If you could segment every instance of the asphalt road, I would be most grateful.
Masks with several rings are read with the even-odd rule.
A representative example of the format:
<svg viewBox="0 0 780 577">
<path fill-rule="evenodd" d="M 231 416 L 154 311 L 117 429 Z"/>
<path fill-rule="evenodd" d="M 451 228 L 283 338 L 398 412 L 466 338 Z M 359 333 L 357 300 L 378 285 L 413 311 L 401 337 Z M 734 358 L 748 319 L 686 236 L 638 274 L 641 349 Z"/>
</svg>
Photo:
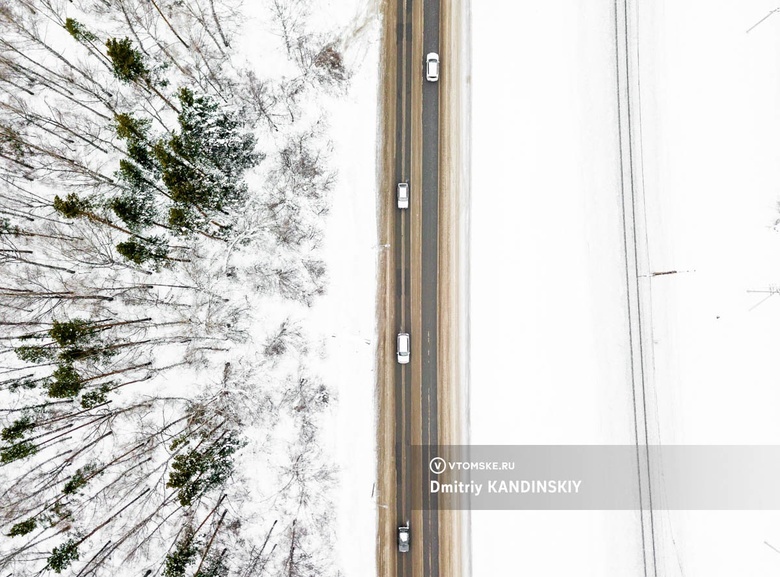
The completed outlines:
<svg viewBox="0 0 780 577">
<path fill-rule="evenodd" d="M 411 182 L 412 62 L 412 0 L 398 0 L 397 27 L 397 59 L 395 161 L 395 182 Z M 398 526 L 405 524 L 411 520 L 411 489 L 412 477 L 410 451 L 411 444 L 412 380 L 412 364 L 403 365 L 396 363 L 394 384 L 395 394 L 396 495 L 396 515 Z M 409 332 L 413 343 L 416 337 L 411 330 L 411 228 L 410 210 L 396 209 L 395 230 L 396 296 L 396 305 L 395 317 L 398 321 L 397 332 Z M 412 555 L 398 553 L 397 572 L 398 577 L 412 576 Z M 395 546 L 395 538 L 387 542 Z M 413 188 L 410 195 L 417 194 Z"/>
<path fill-rule="evenodd" d="M 422 369 L 421 373 L 422 447 L 438 446 L 438 318 L 438 272 L 439 256 L 438 252 L 439 216 L 439 84 L 425 81 L 422 90 L 422 192 L 421 285 Z M 429 485 L 431 473 L 426 465 L 433 455 L 424 449 L 421 467 L 423 486 L 422 497 L 423 576 L 439 577 L 439 539 L 438 496 L 425 490 Z M 439 53 L 440 8 L 439 0 L 424 0 L 423 13 L 423 55 L 432 52 Z M 440 53 L 441 68 L 446 71 L 446 61 Z"/>
<path fill-rule="evenodd" d="M 439 577 L 439 526 L 436 497 L 422 489 L 422 503 L 412 503 L 413 495 L 419 493 L 419 488 L 427 487 L 430 473 L 427 467 L 413 468 L 410 452 L 413 436 L 413 404 L 420 409 L 420 433 L 414 435 L 425 446 L 438 444 L 438 306 L 439 114 L 439 84 L 422 80 L 422 115 L 415 115 L 412 106 L 414 86 L 420 84 L 413 75 L 424 75 L 424 61 L 413 58 L 415 35 L 422 34 L 423 56 L 429 52 L 439 52 L 440 0 L 397 0 L 396 51 L 397 60 L 395 150 L 395 182 L 421 182 L 420 190 L 411 185 L 411 205 L 409 210 L 396 210 L 394 225 L 396 242 L 394 249 L 396 288 L 395 317 L 398 321 L 397 332 L 409 332 L 412 340 L 412 364 L 396 365 L 395 374 L 396 514 L 399 526 L 413 519 L 413 509 L 422 509 L 422 526 L 413 523 L 411 527 L 411 551 L 407 554 L 398 553 L 397 577 L 411 577 L 413 573 L 412 559 L 422 558 L 422 576 Z M 420 323 L 412 323 L 412 251 L 420 251 L 421 259 L 420 279 L 421 297 L 414 309 L 420 311 Z M 412 246 L 412 212 L 419 206 L 422 223 L 418 246 Z M 413 124 L 422 122 L 422 148 L 413 150 Z M 414 2 L 422 2 L 422 30 L 414 27 Z M 412 175 L 412 166 L 421 166 L 421 175 Z M 412 163 L 412 154 L 421 156 L 421 162 Z M 411 329 L 414 325 L 422 327 L 418 332 Z M 446 63 L 442 61 L 442 67 L 446 72 Z M 424 453 L 423 463 L 429 461 Z"/>
</svg>

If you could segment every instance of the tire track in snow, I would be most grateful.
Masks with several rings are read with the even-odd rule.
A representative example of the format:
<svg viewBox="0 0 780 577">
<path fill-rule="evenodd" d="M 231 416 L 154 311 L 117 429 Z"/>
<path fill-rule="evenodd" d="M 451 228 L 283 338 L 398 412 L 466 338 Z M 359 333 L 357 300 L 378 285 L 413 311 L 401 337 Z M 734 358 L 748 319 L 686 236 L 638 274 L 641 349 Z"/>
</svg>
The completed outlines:
<svg viewBox="0 0 780 577">
<path fill-rule="evenodd" d="M 620 179 L 627 299 L 631 380 L 636 451 L 644 577 L 657 577 L 657 567 L 652 487 L 650 482 L 651 465 L 647 448 L 650 438 L 648 426 L 645 357 L 643 346 L 643 335 L 641 298 L 643 293 L 640 283 L 640 248 L 637 235 L 637 224 L 642 224 L 637 215 L 641 185 L 641 151 L 639 132 L 635 133 L 635 124 L 639 124 L 639 107 L 632 107 L 638 96 L 639 84 L 636 75 L 636 36 L 630 22 L 632 0 L 615 0 L 615 41 Z"/>
</svg>

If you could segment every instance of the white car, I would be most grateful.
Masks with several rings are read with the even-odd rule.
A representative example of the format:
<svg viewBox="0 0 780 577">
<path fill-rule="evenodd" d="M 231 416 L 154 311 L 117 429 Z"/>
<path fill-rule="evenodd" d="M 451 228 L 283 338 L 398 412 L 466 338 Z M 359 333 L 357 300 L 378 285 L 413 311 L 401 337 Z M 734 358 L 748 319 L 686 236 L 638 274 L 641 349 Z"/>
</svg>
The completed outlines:
<svg viewBox="0 0 780 577">
<path fill-rule="evenodd" d="M 408 364 L 410 360 L 410 335 L 407 333 L 399 333 L 397 337 L 397 359 L 398 363 L 403 364 Z"/>
<path fill-rule="evenodd" d="M 410 525 L 408 521 L 407 524 L 398 528 L 398 548 L 399 552 L 404 553 L 408 553 L 410 546 L 409 536 L 410 538 Z"/>
<path fill-rule="evenodd" d="M 397 183 L 397 205 L 399 209 L 408 209 L 409 205 L 409 187 L 408 183 Z"/>
<path fill-rule="evenodd" d="M 438 81 L 439 77 L 439 57 L 437 53 L 428 53 L 426 57 L 426 80 L 432 82 Z"/>
</svg>

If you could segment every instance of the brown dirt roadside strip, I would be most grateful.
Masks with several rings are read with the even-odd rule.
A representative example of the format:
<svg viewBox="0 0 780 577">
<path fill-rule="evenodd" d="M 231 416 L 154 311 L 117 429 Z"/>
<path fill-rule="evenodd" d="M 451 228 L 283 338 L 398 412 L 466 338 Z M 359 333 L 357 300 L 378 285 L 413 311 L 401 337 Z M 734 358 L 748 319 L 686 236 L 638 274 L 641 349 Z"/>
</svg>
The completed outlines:
<svg viewBox="0 0 780 577">
<path fill-rule="evenodd" d="M 396 557 L 394 539 L 396 530 L 395 443 L 394 355 L 395 345 L 395 335 L 393 329 L 396 325 L 394 298 L 395 287 L 393 251 L 396 242 L 393 221 L 392 187 L 387 186 L 393 181 L 394 174 L 396 111 L 396 57 L 395 50 L 396 0 L 383 0 L 382 5 L 382 22 L 378 101 L 380 144 L 377 154 L 379 200 L 377 217 L 379 245 L 390 245 L 379 250 L 377 292 L 377 336 L 376 365 L 377 446 L 377 547 L 376 551 L 377 571 L 378 576 L 396 576 Z"/>
<path fill-rule="evenodd" d="M 464 360 L 461 336 L 463 294 L 461 284 L 461 263 L 466 240 L 461 224 L 462 210 L 468 208 L 461 202 L 467 192 L 468 179 L 464 177 L 464 168 L 468 166 L 467 151 L 460 141 L 467 137 L 468 123 L 464 115 L 464 96 L 467 80 L 463 46 L 464 36 L 462 26 L 468 23 L 468 3 L 461 0 L 441 0 L 440 56 L 442 63 L 440 102 L 439 223 L 439 305 L 438 315 L 439 337 L 439 445 L 459 445 L 468 443 L 464 418 L 466 398 L 462 394 Z M 444 507 L 439 513 L 440 575 L 451 577 L 467 577 L 469 564 L 467 526 L 468 519 L 467 512 Z M 457 499 L 457 495 L 441 495 L 446 499 Z"/>
</svg>

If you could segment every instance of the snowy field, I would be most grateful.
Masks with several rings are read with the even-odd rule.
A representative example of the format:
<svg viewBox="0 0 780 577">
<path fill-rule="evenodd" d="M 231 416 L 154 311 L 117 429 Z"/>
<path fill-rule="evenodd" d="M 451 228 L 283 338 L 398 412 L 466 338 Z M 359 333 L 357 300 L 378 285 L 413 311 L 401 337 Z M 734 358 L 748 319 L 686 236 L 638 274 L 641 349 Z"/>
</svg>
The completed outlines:
<svg viewBox="0 0 780 577">
<path fill-rule="evenodd" d="M 471 444 L 597 444 L 634 442 L 626 336 L 625 289 L 615 122 L 614 45 L 611 2 L 572 3 L 522 3 L 513 8 L 511 17 L 484 3 L 473 2 L 473 50 L 471 291 Z M 558 575 L 574 574 L 619 575 L 635 574 L 642 557 L 635 513 L 568 512 L 476 512 L 472 513 L 473 575 L 504 573 Z M 513 60 L 497 60 L 493 54 L 506 51 L 511 37 Z M 498 81 L 498 64 L 512 71 Z M 511 560 L 500 553 L 521 545 Z"/>
<path fill-rule="evenodd" d="M 336 491 L 336 528 L 341 546 L 337 547 L 339 564 L 343 577 L 359 577 L 375 574 L 376 530 L 376 502 L 374 491 L 376 477 L 375 336 L 376 257 L 379 249 L 376 232 L 376 131 L 379 36 L 378 6 L 372 0 L 338 0 L 332 3 L 345 31 L 343 39 L 354 71 L 349 94 L 330 103 L 330 123 L 334 141 L 334 154 L 340 181 L 325 231 L 324 251 L 329 267 L 329 290 L 313 311 L 313 319 L 326 341 L 327 356 L 322 369 L 323 376 L 337 387 L 339 398 L 325 433 L 339 469 L 339 481 Z"/>
<path fill-rule="evenodd" d="M 780 424 L 778 420 L 780 359 L 776 351 L 780 338 L 780 298 L 776 295 L 759 304 L 770 293 L 751 293 L 747 290 L 768 290 L 780 280 L 780 234 L 772 229 L 778 217 L 780 160 L 780 15 L 775 14 L 746 34 L 747 30 L 778 6 L 770 1 L 730 2 L 717 3 L 665 1 L 639 4 L 640 60 L 642 87 L 642 120 L 650 261 L 655 271 L 691 271 L 652 280 L 655 392 L 660 442 L 668 444 L 780 444 Z M 661 575 L 770 575 L 777 571 L 780 555 L 770 547 L 780 543 L 780 515 L 774 512 L 676 512 L 662 518 Z"/>
<path fill-rule="evenodd" d="M 475 444 L 620 444 L 633 442 L 628 364 L 617 148 L 613 1 L 555 3 L 523 2 L 498 10 L 495 4 L 472 2 L 473 107 L 472 111 L 470 443 Z M 777 218 L 780 118 L 779 14 L 746 35 L 746 30 L 777 6 L 767 2 L 674 2 L 638 3 L 638 16 L 644 173 L 650 271 L 692 271 L 652 279 L 653 382 L 649 383 L 653 421 L 663 444 L 780 443 L 777 388 L 780 297 L 752 309 L 766 294 L 746 293 L 779 282 L 780 237 L 772 228 Z M 472 574 L 597 575 L 642 575 L 638 516 L 631 512 L 477 512 L 472 513 Z M 660 514 L 657 539 L 659 575 L 766 575 L 776 570 L 780 556 L 767 545 L 780 543 L 780 517 L 772 513 L 700 513 Z"/>
</svg>

